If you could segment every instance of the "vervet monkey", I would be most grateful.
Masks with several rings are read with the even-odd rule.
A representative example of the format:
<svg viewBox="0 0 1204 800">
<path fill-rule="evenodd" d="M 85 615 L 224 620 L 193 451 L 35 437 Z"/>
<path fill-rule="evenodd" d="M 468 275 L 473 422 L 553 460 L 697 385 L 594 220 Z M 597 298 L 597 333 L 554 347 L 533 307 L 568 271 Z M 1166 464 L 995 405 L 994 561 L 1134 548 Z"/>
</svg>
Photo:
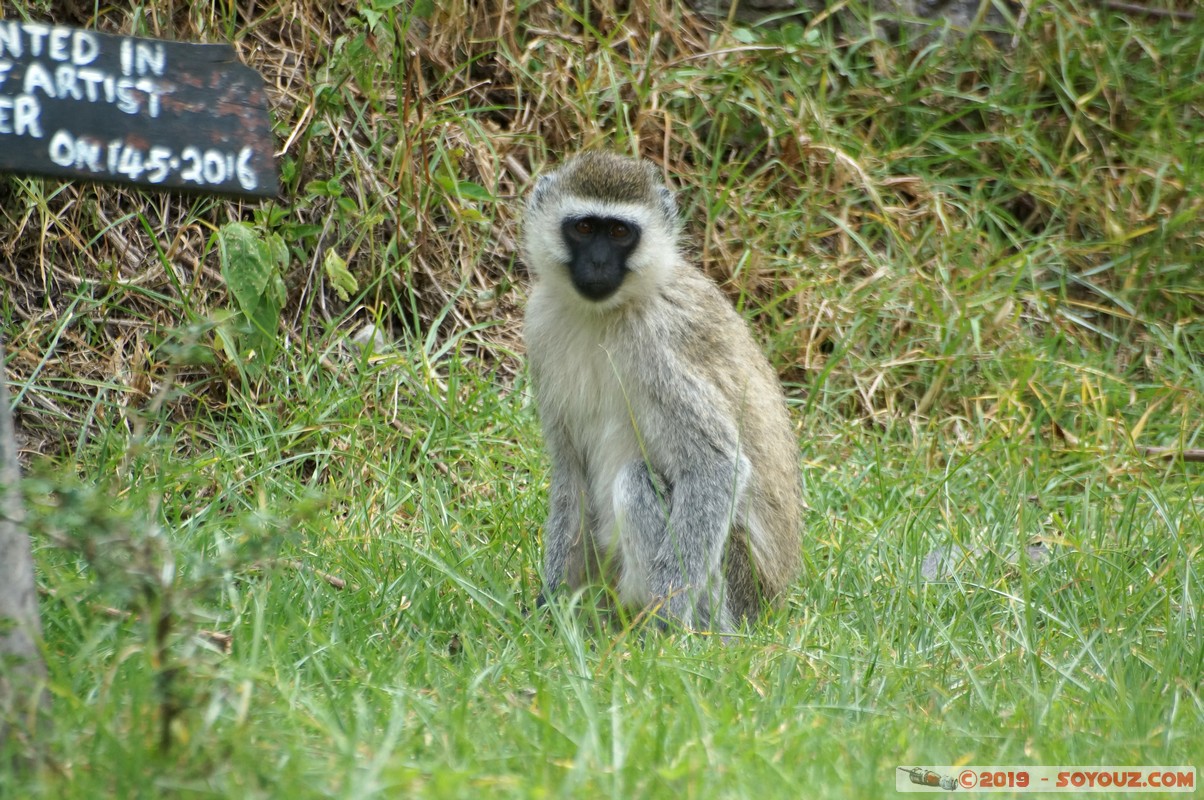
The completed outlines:
<svg viewBox="0 0 1204 800">
<path fill-rule="evenodd" d="M 649 609 L 690 629 L 727 633 L 776 602 L 799 573 L 801 556 L 800 491 L 797 446 L 778 379 L 743 321 L 712 280 L 684 259 L 679 249 L 680 222 L 674 198 L 650 163 L 603 152 L 585 152 L 538 179 L 528 201 L 522 239 L 523 258 L 534 279 L 525 318 L 524 334 L 543 432 L 552 463 L 549 515 L 544 532 L 544 587 L 536 603 L 542 605 L 556 588 L 601 580 L 612 586 L 624 607 Z"/>
</svg>

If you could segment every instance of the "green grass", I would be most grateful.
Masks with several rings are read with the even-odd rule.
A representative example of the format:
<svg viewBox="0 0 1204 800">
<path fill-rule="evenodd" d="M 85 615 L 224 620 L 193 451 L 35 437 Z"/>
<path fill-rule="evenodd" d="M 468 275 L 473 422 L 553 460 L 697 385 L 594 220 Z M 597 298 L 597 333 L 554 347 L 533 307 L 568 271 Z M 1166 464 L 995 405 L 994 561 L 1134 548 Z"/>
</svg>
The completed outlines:
<svg viewBox="0 0 1204 800">
<path fill-rule="evenodd" d="M 713 38 L 669 2 L 623 14 L 603 2 L 584 15 L 553 4 L 527 4 L 500 20 L 477 4 L 449 3 L 422 20 L 386 2 L 336 10 L 298 0 L 239 11 L 228 5 L 98 11 L 79 25 L 238 43 L 272 86 L 283 156 L 284 202 L 252 208 L 206 198 L 155 197 L 13 177 L 0 181 L 0 311 L 28 459 L 27 491 L 53 696 L 51 720 L 7 749 L 42 756 L 29 769 L 0 771 L 0 797 L 886 797 L 900 765 L 1204 765 L 1203 465 L 1143 455 L 1139 447 L 1204 448 L 1204 83 L 1204 19 L 1127 18 L 1069 2 L 1033 8 L 1018 48 L 895 46 L 819 27 Z M 590 596 L 527 615 L 538 589 L 547 471 L 517 336 L 526 280 L 514 254 L 519 193 L 559 151 L 598 143 L 655 157 L 679 185 L 694 253 L 749 318 L 786 383 L 800 442 L 806 526 L 805 572 L 782 612 L 730 643 L 597 625 Z M 222 282 L 214 231 L 235 218 L 282 237 L 290 253 L 277 350 L 269 362 L 246 362 L 214 341 L 238 313 Z M 362 288 L 345 303 L 325 284 L 321 261 L 331 250 L 346 260 Z M 391 347 L 366 356 L 345 340 L 368 321 L 389 332 Z M 934 580 L 924 577 L 925 558 L 955 547 L 976 553 Z M 1020 556 L 1040 542 L 1044 560 Z"/>
</svg>

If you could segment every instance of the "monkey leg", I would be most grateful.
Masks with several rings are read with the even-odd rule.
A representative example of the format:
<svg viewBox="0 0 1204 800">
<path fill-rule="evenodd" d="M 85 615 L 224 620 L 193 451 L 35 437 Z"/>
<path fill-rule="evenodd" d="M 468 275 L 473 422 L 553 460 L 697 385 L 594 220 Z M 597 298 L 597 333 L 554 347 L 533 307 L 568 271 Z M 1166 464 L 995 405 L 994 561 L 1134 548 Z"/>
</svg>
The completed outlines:
<svg viewBox="0 0 1204 800">
<path fill-rule="evenodd" d="M 622 560 L 618 584 L 620 600 L 629 605 L 662 605 L 662 615 L 674 619 L 689 628 L 729 632 L 733 628 L 725 597 L 725 581 L 721 567 L 726 535 L 710 542 L 705 531 L 692 530 L 674 531 L 670 523 L 673 516 L 673 488 L 642 461 L 633 461 L 621 469 L 615 481 L 615 517 L 619 524 Z"/>
</svg>

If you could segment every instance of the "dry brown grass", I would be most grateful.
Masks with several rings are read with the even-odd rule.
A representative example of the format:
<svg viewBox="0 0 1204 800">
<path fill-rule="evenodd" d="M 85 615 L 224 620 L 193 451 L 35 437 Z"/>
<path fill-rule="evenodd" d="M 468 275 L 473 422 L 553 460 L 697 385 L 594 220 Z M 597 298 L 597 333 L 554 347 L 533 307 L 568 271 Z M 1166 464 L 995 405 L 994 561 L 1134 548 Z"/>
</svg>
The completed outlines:
<svg viewBox="0 0 1204 800">
<path fill-rule="evenodd" d="M 135 15 L 109 6 L 90 16 L 75 5 L 28 6 L 32 18 L 112 32 L 191 41 L 227 41 L 228 30 L 242 58 L 265 77 L 284 160 L 294 160 L 293 177 L 282 189 L 282 207 L 288 208 L 308 182 L 342 172 L 344 193 L 363 214 L 368 226 L 351 237 L 334 228 L 334 201 L 324 197 L 290 208 L 290 222 L 322 230 L 308 260 L 294 259 L 287 281 L 292 305 L 285 318 L 297 336 L 303 312 L 332 316 L 340 308 L 318 282 L 316 267 L 325 248 L 337 245 L 359 276 L 388 273 L 367 304 L 369 315 L 421 331 L 450 306 L 444 325 L 456 328 L 501 319 L 492 339 L 514 346 L 518 311 L 513 294 L 497 290 L 513 283 L 516 199 L 550 152 L 606 141 L 600 122 L 565 112 L 563 97 L 584 89 L 567 85 L 570 71 L 529 72 L 532 53 L 553 62 L 583 57 L 591 80 L 607 80 L 581 28 L 551 6 L 524 19 L 528 41 L 519 43 L 514 9 L 506 4 L 449 3 L 398 37 L 367 35 L 377 65 L 390 64 L 395 74 L 357 73 L 342 49 L 364 25 L 350 6 L 285 0 L 240 7 L 233 18 L 218 4 L 158 4 Z M 169 367 L 153 354 L 164 333 L 180 326 L 185 306 L 197 317 L 213 316 L 229 303 L 209 236 L 225 221 L 254 218 L 254 208 L 243 202 L 174 194 L 148 194 L 124 188 L 13 178 L 0 185 L 0 277 L 15 324 L 8 332 L 15 381 L 56 386 L 55 393 L 32 391 L 27 398 L 64 433 L 75 425 L 99 387 L 113 389 L 122 404 L 144 398 Z M 702 23 L 666 2 L 623 18 L 628 32 L 606 56 L 644 65 L 705 52 L 708 37 Z M 460 180 L 473 182 L 506 201 L 488 209 L 492 219 L 465 212 L 431 172 L 447 157 Z M 653 111 L 631 123 L 646 139 L 648 155 L 670 155 L 660 144 L 669 119 Z M 614 24 L 617 11 L 601 3 L 591 22 L 602 27 Z M 491 108 L 466 130 L 459 109 Z M 665 29 L 646 44 L 637 31 Z M 179 377 L 205 382 L 203 372 Z"/>
<path fill-rule="evenodd" d="M 1091 9 L 1074 5 L 1033 23 L 1027 60 L 1015 69 L 988 43 L 968 43 L 961 58 L 861 39 L 836 46 L 801 36 L 750 43 L 668 2 L 589 4 L 588 20 L 557 4 L 438 2 L 425 20 L 395 11 L 375 18 L 354 4 L 283 0 L 247 4 L 159 3 L 138 12 L 103 6 L 94 16 L 68 4 L 22 3 L 30 16 L 111 31 L 194 41 L 230 41 L 267 82 L 285 172 L 279 203 L 256 206 L 227 200 L 15 178 L 0 183 L 0 274 L 15 381 L 27 385 L 24 426 L 47 431 L 39 447 L 62 446 L 88 421 L 149 397 L 170 372 L 188 397 L 178 414 L 223 401 L 231 372 L 218 365 L 177 365 L 165 341 L 208 343 L 207 323 L 230 306 L 211 238 L 218 226 L 240 218 L 286 236 L 292 252 L 281 340 L 315 351 L 371 320 L 400 338 L 460 342 L 458 351 L 507 377 L 516 375 L 522 275 L 515 256 L 519 198 L 534 174 L 562 153 L 597 145 L 641 152 L 681 187 L 699 260 L 760 326 L 786 379 L 803 387 L 821 378 L 834 393 L 833 411 L 873 421 L 907 415 L 994 416 L 1028 390 L 994 385 L 984 366 L 1050 332 L 1111 353 L 1118 376 L 1161 347 L 1143 332 L 1149 309 L 1181 316 L 1204 301 L 1184 280 L 1184 254 L 1200 244 L 1198 174 L 1124 139 L 1145 124 L 1141 86 L 1116 85 L 1113 71 L 1146 56 L 1139 32 L 1117 54 L 1065 37 L 1091 22 Z M 351 308 L 324 284 L 321 263 L 330 249 L 345 259 L 366 290 Z M 1151 254 L 1168 253 L 1167 294 L 1131 298 L 1162 270 Z M 340 194 L 309 191 L 313 181 L 337 182 Z M 1126 264 L 1135 240 L 1146 255 Z M 1182 108 L 1199 115 L 1198 98 L 1190 96 Z M 991 95 L 1005 75 L 1010 95 Z"/>
</svg>

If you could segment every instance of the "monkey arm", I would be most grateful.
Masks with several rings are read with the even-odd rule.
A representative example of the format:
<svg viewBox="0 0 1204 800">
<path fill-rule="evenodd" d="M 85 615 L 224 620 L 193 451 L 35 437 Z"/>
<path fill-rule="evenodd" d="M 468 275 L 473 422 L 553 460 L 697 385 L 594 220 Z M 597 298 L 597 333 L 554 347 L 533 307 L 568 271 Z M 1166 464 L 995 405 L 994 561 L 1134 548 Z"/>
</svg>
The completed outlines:
<svg viewBox="0 0 1204 800">
<path fill-rule="evenodd" d="M 743 483 L 747 480 L 747 461 L 739 457 L 735 459 L 717 455 L 710 461 L 683 473 L 675 480 L 667 531 L 654 558 L 651 573 L 654 591 L 667 598 L 670 614 L 689 624 L 725 632 L 731 627 L 724 596 L 725 582 L 722 561 Z"/>
<path fill-rule="evenodd" d="M 551 458 L 552 466 L 548 517 L 544 529 L 544 565 L 543 588 L 536 600 L 537 607 L 544 605 L 548 598 L 565 579 L 568 564 L 575 548 L 583 547 L 585 517 L 582 506 L 585 486 L 585 471 L 579 455 L 569 440 L 565 430 L 551 414 L 545 416 L 544 429 L 545 443 Z"/>
<path fill-rule="evenodd" d="M 672 361 L 660 371 L 661 385 L 652 388 L 644 421 L 646 441 L 656 442 L 657 454 L 651 454 L 654 468 L 661 465 L 663 478 L 671 488 L 668 517 L 654 552 L 650 552 L 649 585 L 654 595 L 667 598 L 669 613 L 688 625 L 727 632 L 732 627 L 723 593 L 725 586 L 722 558 L 737 511 L 741 506 L 750 475 L 750 463 L 740 452 L 737 431 L 723 412 L 719 389 Z"/>
<path fill-rule="evenodd" d="M 622 471 L 616 483 L 616 494 L 628 543 L 634 558 L 625 568 L 638 570 L 653 599 L 666 603 L 667 615 L 690 627 L 727 632 L 732 629 L 731 616 L 723 593 L 724 579 L 720 565 L 729 526 L 723 522 L 720 494 L 707 488 L 718 484 L 717 475 L 708 479 L 693 471 L 678 475 L 679 484 L 671 488 L 642 461 L 635 461 Z M 700 508 L 700 503 L 714 503 L 714 509 Z"/>
</svg>

